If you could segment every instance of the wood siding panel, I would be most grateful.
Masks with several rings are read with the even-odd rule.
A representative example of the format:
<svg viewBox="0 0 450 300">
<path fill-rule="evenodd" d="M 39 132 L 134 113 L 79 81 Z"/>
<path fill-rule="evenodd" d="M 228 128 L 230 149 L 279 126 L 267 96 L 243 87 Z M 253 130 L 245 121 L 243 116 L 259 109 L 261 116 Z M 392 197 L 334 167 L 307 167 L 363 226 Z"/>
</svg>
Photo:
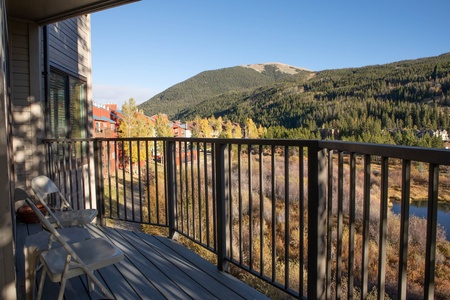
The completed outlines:
<svg viewBox="0 0 450 300">
<path fill-rule="evenodd" d="M 91 74 L 91 61 L 90 38 L 90 18 L 87 16 L 83 16 L 54 24 L 49 26 L 49 48 L 50 58 L 52 65 L 60 66 L 71 71 L 76 74 L 79 74 L 86 78 L 90 78 Z"/>
<path fill-rule="evenodd" d="M 16 186 L 26 188 L 32 178 L 42 173 L 44 169 L 43 149 L 40 141 L 44 136 L 44 114 L 45 102 L 44 83 L 42 73 L 44 66 L 44 60 L 42 30 L 37 25 L 15 20 L 11 22 L 9 27 L 11 39 L 11 95 L 13 122 L 13 141 L 16 171 Z M 88 79 L 90 85 L 91 70 L 90 49 L 90 19 L 87 15 L 53 24 L 48 26 L 49 38 L 48 56 L 51 65 L 75 75 L 79 74 Z"/>
<path fill-rule="evenodd" d="M 16 281 L 14 259 L 14 238 L 15 228 L 13 215 L 12 194 L 11 173 L 9 157 L 10 153 L 9 134 L 9 115 L 4 113 L 9 111 L 9 101 L 0 101 L 0 109 L 3 113 L 3 117 L 0 123 L 0 179 L 1 185 L 0 192 L 2 196 L 0 200 L 0 277 L 0 298 L 7 300 L 16 299 Z M 8 34 L 5 29 L 8 28 L 5 11 L 5 1 L 0 1 L 0 26 L 1 30 L 0 43 L 0 64 L 2 67 L 0 69 L 0 98 L 8 100 L 8 94 L 7 87 L 4 83 L 9 79 L 9 69 L 7 69 L 7 63 L 10 58 L 8 49 L 9 42 L 7 39 Z"/>
</svg>

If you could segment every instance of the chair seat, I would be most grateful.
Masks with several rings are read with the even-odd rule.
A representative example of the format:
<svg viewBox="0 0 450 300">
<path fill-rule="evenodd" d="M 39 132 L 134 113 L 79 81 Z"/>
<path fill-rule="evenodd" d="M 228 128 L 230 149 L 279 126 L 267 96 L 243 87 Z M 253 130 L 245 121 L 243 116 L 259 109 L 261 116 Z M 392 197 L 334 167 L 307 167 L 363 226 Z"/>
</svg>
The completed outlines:
<svg viewBox="0 0 450 300">
<path fill-rule="evenodd" d="M 123 252 L 106 239 L 102 238 L 94 238 L 92 239 L 84 240 L 70 245 L 76 254 L 88 267 L 92 271 L 115 263 L 121 261 L 124 257 Z M 41 255 L 41 261 L 47 268 L 49 277 L 53 282 L 57 282 L 61 281 L 63 271 L 68 253 L 63 247 L 59 247 L 45 251 Z M 71 265 L 67 274 L 66 273 L 66 278 L 78 276 L 84 273 L 82 268 Z"/>
<path fill-rule="evenodd" d="M 87 224 L 91 223 L 94 218 L 95 218 L 97 214 L 97 210 L 95 209 L 84 209 L 82 210 L 78 210 L 70 211 L 72 210 L 62 211 L 56 211 L 53 213 L 55 216 L 64 227 L 68 227 Z"/>
</svg>

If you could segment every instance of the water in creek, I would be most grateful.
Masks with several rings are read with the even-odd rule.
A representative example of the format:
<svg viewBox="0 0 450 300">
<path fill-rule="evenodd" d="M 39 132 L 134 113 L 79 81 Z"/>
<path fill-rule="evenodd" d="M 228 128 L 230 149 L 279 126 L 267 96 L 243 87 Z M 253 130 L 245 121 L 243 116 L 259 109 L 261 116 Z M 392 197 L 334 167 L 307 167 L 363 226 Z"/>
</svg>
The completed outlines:
<svg viewBox="0 0 450 300">
<path fill-rule="evenodd" d="M 438 207 L 438 222 L 441 226 L 445 228 L 447 241 L 450 241 L 450 204 L 440 204 Z M 426 201 L 422 202 L 416 202 L 410 205 L 410 215 L 415 215 L 423 218 L 427 218 L 427 202 Z M 390 210 L 396 214 L 400 214 L 401 210 L 401 207 L 399 203 L 394 203 Z"/>
</svg>

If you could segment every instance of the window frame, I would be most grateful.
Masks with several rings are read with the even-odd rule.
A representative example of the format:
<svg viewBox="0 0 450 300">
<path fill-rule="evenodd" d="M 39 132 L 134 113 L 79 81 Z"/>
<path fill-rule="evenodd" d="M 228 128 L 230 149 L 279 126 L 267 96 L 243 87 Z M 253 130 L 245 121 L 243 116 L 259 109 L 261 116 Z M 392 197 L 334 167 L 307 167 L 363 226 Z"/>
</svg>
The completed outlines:
<svg viewBox="0 0 450 300">
<path fill-rule="evenodd" d="M 48 89 L 48 100 L 46 106 L 46 116 L 48 120 L 47 125 L 47 137 L 50 138 L 69 139 L 73 138 L 71 116 L 71 100 L 72 96 L 71 91 L 71 79 L 84 83 L 83 94 L 84 92 L 83 115 L 81 119 L 84 125 L 82 129 L 85 138 L 89 137 L 89 129 L 90 131 L 88 113 L 88 81 L 86 77 L 67 70 L 64 70 L 56 66 L 51 65 L 48 76 L 49 80 Z M 64 106 L 65 110 L 64 114 L 66 130 L 64 136 L 61 136 L 55 133 L 54 128 L 55 124 L 52 118 L 52 112 L 51 105 L 53 100 L 51 97 L 52 86 L 51 85 L 51 77 L 53 74 L 62 77 L 64 80 Z"/>
</svg>

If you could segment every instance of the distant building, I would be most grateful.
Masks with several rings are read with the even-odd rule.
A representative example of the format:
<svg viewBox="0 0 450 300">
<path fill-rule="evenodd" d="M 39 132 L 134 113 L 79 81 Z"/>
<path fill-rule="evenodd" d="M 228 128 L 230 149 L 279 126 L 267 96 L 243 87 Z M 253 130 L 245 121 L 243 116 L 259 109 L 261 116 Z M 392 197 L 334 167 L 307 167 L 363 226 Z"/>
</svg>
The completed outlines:
<svg viewBox="0 0 450 300">
<path fill-rule="evenodd" d="M 421 138 L 427 134 L 428 132 L 429 136 L 434 137 L 440 138 L 445 142 L 447 142 L 449 139 L 448 132 L 445 130 L 434 130 L 428 129 L 430 130 L 421 130 L 417 132 L 416 131 L 416 136 L 420 138 Z"/>
<path fill-rule="evenodd" d="M 93 131 L 94 129 L 93 136 L 95 137 L 112 138 L 116 138 L 118 137 L 117 133 L 118 127 L 120 123 L 120 119 L 119 114 L 116 109 L 117 105 L 111 104 L 104 105 L 93 102 Z"/>
<path fill-rule="evenodd" d="M 120 123 L 120 121 L 123 117 L 120 111 L 117 110 L 117 104 L 101 104 L 93 102 L 93 137 L 98 138 L 118 138 L 118 130 Z M 108 165 L 109 167 L 109 172 L 111 172 L 115 169 L 117 161 L 120 155 L 120 149 L 116 149 L 109 147 L 109 149 L 107 148 L 107 144 L 105 141 L 103 147 L 104 150 L 102 154 L 102 165 L 103 175 L 106 176 L 108 175 Z"/>
<path fill-rule="evenodd" d="M 188 124 L 184 122 L 179 121 L 175 121 L 171 123 L 171 125 L 174 135 L 174 137 L 192 137 L 192 132 Z"/>
</svg>

